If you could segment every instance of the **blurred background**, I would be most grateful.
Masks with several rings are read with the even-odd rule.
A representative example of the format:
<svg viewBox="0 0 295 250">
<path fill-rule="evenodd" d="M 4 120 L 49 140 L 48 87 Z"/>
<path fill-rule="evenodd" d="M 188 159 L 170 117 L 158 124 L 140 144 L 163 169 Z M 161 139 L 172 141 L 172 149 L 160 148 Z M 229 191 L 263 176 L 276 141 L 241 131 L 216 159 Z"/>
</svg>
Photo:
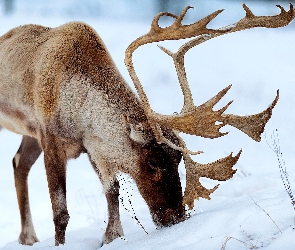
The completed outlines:
<svg viewBox="0 0 295 250">
<path fill-rule="evenodd" d="M 207 0 L 157 0 L 144 1 L 136 0 L 82 0 L 62 0 L 41 1 L 35 0 L 0 0 L 2 15 L 19 16 L 38 16 L 43 18 L 50 17 L 61 17 L 74 19 L 95 18 L 99 19 L 103 18 L 119 20 L 133 20 L 142 21 L 151 20 L 154 15 L 161 11 L 168 11 L 176 14 L 181 12 L 181 11 L 185 6 L 190 5 L 201 11 L 193 12 L 193 18 L 199 18 L 216 8 L 235 9 L 235 16 L 231 11 L 231 17 L 240 17 L 243 12 L 241 5 L 245 2 L 256 10 L 258 10 L 260 15 L 267 13 L 271 15 L 277 13 L 277 9 L 273 5 L 280 4 L 285 4 L 291 2 L 290 0 L 281 1 L 267 0 Z M 187 19 L 192 18 L 192 14 L 188 13 Z"/>
</svg>

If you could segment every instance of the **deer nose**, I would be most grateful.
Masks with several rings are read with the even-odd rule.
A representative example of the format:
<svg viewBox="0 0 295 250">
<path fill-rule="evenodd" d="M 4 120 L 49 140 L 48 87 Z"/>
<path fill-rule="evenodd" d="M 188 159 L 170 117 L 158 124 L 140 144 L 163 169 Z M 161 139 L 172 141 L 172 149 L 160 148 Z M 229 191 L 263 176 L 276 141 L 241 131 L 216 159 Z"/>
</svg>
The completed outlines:
<svg viewBox="0 0 295 250">
<path fill-rule="evenodd" d="M 166 209 L 161 211 L 161 210 L 157 212 L 152 214 L 153 220 L 157 226 L 162 227 L 168 227 L 183 221 L 185 220 L 185 211 L 184 207 L 180 207 L 182 208 L 168 208 Z"/>
<path fill-rule="evenodd" d="M 165 210 L 164 217 L 167 218 L 168 223 L 166 224 L 170 225 L 168 226 L 176 224 L 182 221 L 184 221 L 185 215 L 184 209 L 176 209 L 168 208 Z"/>
</svg>

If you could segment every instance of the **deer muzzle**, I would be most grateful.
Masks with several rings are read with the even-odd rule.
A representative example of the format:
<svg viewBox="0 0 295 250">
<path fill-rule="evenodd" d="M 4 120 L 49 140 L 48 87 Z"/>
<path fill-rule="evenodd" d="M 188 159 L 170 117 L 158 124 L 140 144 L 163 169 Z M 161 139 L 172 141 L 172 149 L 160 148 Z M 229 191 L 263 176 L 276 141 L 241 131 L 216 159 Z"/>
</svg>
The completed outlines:
<svg viewBox="0 0 295 250">
<path fill-rule="evenodd" d="M 158 211 L 154 212 L 153 211 L 151 212 L 152 218 L 155 224 L 159 227 L 168 227 L 181 222 L 185 220 L 185 211 L 184 207 L 179 207 L 181 208 L 173 208 L 159 209 Z"/>
</svg>

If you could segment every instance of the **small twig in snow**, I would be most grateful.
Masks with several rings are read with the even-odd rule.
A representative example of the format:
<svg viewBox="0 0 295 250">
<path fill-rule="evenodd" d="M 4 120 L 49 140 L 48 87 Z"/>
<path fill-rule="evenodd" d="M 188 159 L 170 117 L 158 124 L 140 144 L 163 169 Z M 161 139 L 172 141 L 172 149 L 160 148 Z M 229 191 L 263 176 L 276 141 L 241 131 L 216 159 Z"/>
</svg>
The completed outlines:
<svg viewBox="0 0 295 250">
<path fill-rule="evenodd" d="M 222 245 L 221 250 L 225 250 L 226 245 L 229 240 L 233 239 L 245 245 L 245 246 L 249 246 L 251 250 L 252 249 L 257 249 L 257 246 L 252 243 L 253 242 L 248 243 L 246 242 L 231 236 L 227 236 L 225 239 L 225 240 Z"/>
<path fill-rule="evenodd" d="M 272 147 L 268 142 L 266 138 L 266 141 L 268 145 L 275 154 L 276 154 L 279 165 L 279 168 L 282 181 L 285 189 L 291 201 L 291 203 L 295 211 L 295 200 L 291 187 L 289 180 L 289 175 L 288 175 L 284 159 L 283 160 L 283 155 L 281 151 L 280 144 L 279 136 L 278 134 L 278 130 L 276 129 L 271 136 L 272 143 Z"/>
<path fill-rule="evenodd" d="M 272 218 L 259 204 L 248 194 L 250 198 L 251 198 L 255 205 L 261 209 L 272 221 L 280 232 L 281 234 L 282 232 L 278 226 Z"/>
<path fill-rule="evenodd" d="M 122 178 L 122 174 L 118 174 L 117 176 L 119 177 L 118 179 L 122 188 L 123 194 L 126 198 L 127 195 L 127 199 L 129 204 L 131 208 L 132 209 L 128 209 L 124 203 L 124 199 L 123 196 L 122 197 L 120 192 L 120 199 L 121 203 L 124 208 L 128 213 L 131 217 L 131 218 L 135 220 L 136 224 L 140 226 L 145 233 L 148 234 L 148 233 L 137 217 L 131 201 L 132 193 L 133 189 L 132 188 L 131 186 L 131 192 L 130 194 L 128 190 L 127 189 L 126 185 L 124 185 L 123 182 L 126 184 L 126 180 L 123 176 Z M 130 187 L 132 183 L 133 182 L 129 181 Z"/>
</svg>

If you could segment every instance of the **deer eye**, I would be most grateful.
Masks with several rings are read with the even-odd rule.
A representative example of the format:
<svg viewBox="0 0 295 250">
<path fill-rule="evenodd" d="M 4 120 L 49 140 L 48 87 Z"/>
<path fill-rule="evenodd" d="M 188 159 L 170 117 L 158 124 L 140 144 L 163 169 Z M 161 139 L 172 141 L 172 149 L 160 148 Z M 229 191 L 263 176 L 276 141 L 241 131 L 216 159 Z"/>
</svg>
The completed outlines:
<svg viewBox="0 0 295 250">
<path fill-rule="evenodd" d="M 156 168 L 157 170 L 158 166 L 156 162 L 152 159 L 148 159 L 148 161 L 147 161 L 150 167 L 155 170 Z"/>
</svg>

